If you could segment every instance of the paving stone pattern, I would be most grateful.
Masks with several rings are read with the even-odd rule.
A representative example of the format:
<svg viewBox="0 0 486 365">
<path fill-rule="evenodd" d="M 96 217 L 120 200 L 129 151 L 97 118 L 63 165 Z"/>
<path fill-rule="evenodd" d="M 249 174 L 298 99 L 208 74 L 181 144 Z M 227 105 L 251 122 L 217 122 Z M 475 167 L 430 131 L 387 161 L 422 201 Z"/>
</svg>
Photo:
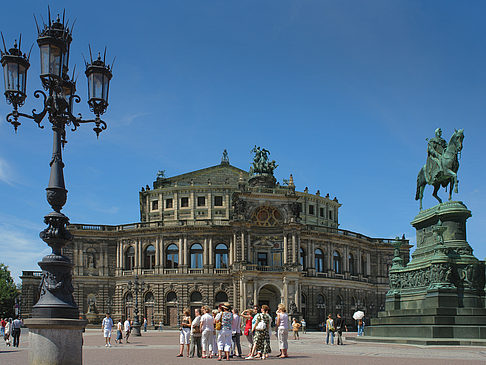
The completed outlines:
<svg viewBox="0 0 486 365">
<path fill-rule="evenodd" d="M 367 364 L 388 365 L 409 365 L 413 364 L 422 365 L 430 364 L 451 365 L 486 365 L 486 350 L 482 347 L 457 347 L 453 346 L 435 347 L 428 347 L 408 345 L 346 342 L 344 346 L 333 346 L 324 344 L 324 333 L 312 332 L 300 336 L 301 340 L 289 340 L 289 359 L 280 359 L 270 358 L 264 362 L 273 364 L 282 363 L 304 365 L 310 364 L 355 365 Z M 217 363 L 216 359 L 177 358 L 179 335 L 177 331 L 168 330 L 163 332 L 153 331 L 143 333 L 142 337 L 135 337 L 127 344 L 117 345 L 113 343 L 111 348 L 105 348 L 101 330 L 88 329 L 84 335 L 83 364 L 90 365 L 132 365 L 136 364 L 151 365 L 159 364 L 180 365 Z M 21 345 L 18 349 L 12 348 L 0 347 L 0 365 L 21 365 L 28 364 L 28 337 L 26 329 L 22 334 Z M 278 344 L 272 335 L 272 355 L 276 355 L 278 351 Z M 230 360 L 241 363 L 249 363 L 260 362 L 234 358 Z M 242 343 L 244 351 L 248 350 L 246 339 L 242 336 Z"/>
</svg>

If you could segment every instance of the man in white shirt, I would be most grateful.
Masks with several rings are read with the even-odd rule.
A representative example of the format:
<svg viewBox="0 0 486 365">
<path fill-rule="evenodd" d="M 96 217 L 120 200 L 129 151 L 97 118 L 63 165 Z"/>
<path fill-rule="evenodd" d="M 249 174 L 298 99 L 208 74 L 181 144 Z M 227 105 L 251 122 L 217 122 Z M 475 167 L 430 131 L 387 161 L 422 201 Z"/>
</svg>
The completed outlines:
<svg viewBox="0 0 486 365">
<path fill-rule="evenodd" d="M 15 347 L 19 347 L 20 337 L 22 322 L 19 317 L 18 315 L 15 320 L 12 323 L 12 328 L 13 346 Z"/>
<path fill-rule="evenodd" d="M 207 306 L 202 307 L 204 314 L 201 318 L 200 325 L 200 329 L 202 336 L 202 358 L 211 357 L 210 346 L 213 342 L 214 320 L 211 314 L 211 309 Z"/>
<path fill-rule="evenodd" d="M 241 334 L 241 318 L 238 313 L 238 309 L 233 309 L 232 332 L 232 357 L 234 353 L 237 357 L 242 357 L 242 352 L 240 340 Z"/>
<path fill-rule="evenodd" d="M 109 313 L 106 313 L 106 317 L 103 319 L 102 324 L 102 330 L 104 334 L 105 342 L 105 347 L 111 347 L 111 333 L 113 326 L 114 325 Z"/>
<path fill-rule="evenodd" d="M 124 328 L 126 339 L 126 343 L 128 343 L 128 341 L 131 331 L 131 324 L 130 317 L 127 317 L 126 321 L 124 323 Z"/>
<path fill-rule="evenodd" d="M 198 308 L 196 309 L 195 310 L 195 317 L 192 322 L 191 326 L 190 343 L 190 348 L 189 357 L 194 357 L 195 348 L 197 345 L 197 356 L 201 358 L 201 330 L 200 326 L 201 320 L 200 309 Z"/>
</svg>

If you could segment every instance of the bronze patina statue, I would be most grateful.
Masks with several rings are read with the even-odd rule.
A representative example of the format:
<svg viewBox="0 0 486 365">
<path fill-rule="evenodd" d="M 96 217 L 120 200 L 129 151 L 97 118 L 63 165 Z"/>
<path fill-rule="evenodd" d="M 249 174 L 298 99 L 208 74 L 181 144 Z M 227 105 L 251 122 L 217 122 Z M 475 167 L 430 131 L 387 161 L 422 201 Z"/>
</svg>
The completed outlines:
<svg viewBox="0 0 486 365">
<path fill-rule="evenodd" d="M 277 166 L 278 166 L 274 160 L 270 162 L 268 156 L 271 153 L 267 149 L 255 146 L 251 151 L 255 154 L 252 165 L 250 169 L 250 174 L 257 174 L 255 175 L 264 174 L 273 175 L 273 172 Z"/>
<path fill-rule="evenodd" d="M 417 186 L 415 200 L 420 200 L 420 210 L 422 210 L 422 202 L 424 189 L 427 184 L 432 185 L 434 188 L 432 195 L 442 204 L 441 198 L 437 195 L 438 190 L 440 186 L 447 187 L 449 184 L 449 200 L 451 200 L 453 188 L 456 194 L 458 191 L 458 184 L 457 173 L 459 166 L 459 161 L 458 156 L 462 149 L 464 136 L 463 129 L 455 130 L 450 140 L 449 145 L 442 137 L 442 130 L 438 127 L 435 132 L 435 137 L 428 140 L 427 153 L 427 160 L 425 166 L 422 167 L 417 178 Z"/>
</svg>

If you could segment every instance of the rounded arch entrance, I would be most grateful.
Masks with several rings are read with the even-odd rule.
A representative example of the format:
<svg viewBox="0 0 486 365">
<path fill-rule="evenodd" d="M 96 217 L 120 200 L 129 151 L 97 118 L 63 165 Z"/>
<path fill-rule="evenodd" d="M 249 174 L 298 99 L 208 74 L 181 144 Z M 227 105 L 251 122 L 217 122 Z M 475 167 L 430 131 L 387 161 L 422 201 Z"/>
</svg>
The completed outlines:
<svg viewBox="0 0 486 365">
<path fill-rule="evenodd" d="M 257 303 L 259 306 L 266 305 L 270 306 L 270 314 L 275 312 L 279 303 L 281 303 L 282 292 L 276 285 L 270 284 L 264 284 L 259 288 L 257 296 Z"/>
</svg>

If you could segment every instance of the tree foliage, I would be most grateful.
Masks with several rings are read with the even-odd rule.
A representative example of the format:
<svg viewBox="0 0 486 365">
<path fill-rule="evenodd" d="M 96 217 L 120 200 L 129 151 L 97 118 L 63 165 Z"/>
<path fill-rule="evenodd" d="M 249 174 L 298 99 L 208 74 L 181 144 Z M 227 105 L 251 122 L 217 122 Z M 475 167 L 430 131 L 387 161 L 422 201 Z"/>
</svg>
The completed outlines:
<svg viewBox="0 0 486 365">
<path fill-rule="evenodd" d="M 0 263 L 0 317 L 14 317 L 15 312 L 14 309 L 15 299 L 19 293 L 7 265 Z"/>
</svg>

